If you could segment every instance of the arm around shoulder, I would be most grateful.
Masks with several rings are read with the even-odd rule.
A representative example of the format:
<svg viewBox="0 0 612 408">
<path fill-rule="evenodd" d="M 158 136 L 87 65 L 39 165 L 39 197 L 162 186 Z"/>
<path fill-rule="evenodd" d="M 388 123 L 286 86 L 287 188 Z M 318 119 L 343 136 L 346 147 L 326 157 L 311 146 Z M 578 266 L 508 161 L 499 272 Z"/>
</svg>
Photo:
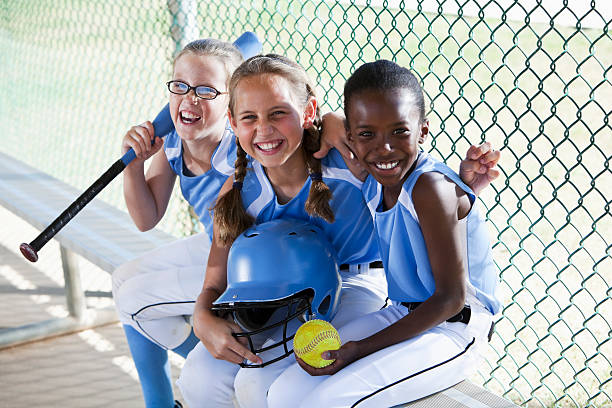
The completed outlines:
<svg viewBox="0 0 612 408">
<path fill-rule="evenodd" d="M 500 150 L 494 150 L 490 142 L 485 142 L 478 146 L 472 145 L 466 153 L 465 159 L 461 161 L 459 172 L 461 179 L 473 190 L 475 194 L 479 194 L 490 185 L 490 183 L 498 177 L 500 173 L 496 166 L 501 156 Z"/>
</svg>

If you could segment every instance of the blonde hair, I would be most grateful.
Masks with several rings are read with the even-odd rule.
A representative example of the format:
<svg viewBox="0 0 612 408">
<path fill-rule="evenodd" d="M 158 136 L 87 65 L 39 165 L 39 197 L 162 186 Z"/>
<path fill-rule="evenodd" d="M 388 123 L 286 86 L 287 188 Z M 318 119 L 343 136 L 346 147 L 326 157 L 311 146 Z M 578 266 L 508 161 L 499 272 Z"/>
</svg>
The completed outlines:
<svg viewBox="0 0 612 408">
<path fill-rule="evenodd" d="M 189 43 L 174 57 L 173 68 L 177 61 L 185 54 L 190 53 L 200 56 L 213 56 L 218 58 L 224 66 L 228 80 L 225 85 L 229 87 L 229 80 L 234 71 L 243 61 L 243 57 L 240 51 L 233 44 L 223 41 L 211 38 L 195 40 Z"/>
<path fill-rule="evenodd" d="M 234 72 L 231 78 L 229 88 L 230 95 L 229 109 L 233 117 L 236 98 L 236 89 L 239 82 L 248 77 L 266 74 L 278 75 L 286 79 L 293 89 L 293 94 L 305 107 L 311 97 L 316 97 L 314 88 L 305 70 L 297 63 L 283 56 L 271 54 L 252 57 L 241 64 Z M 234 184 L 232 189 L 220 197 L 214 208 L 214 220 L 217 225 L 220 239 L 225 246 L 231 244 L 236 237 L 253 223 L 253 219 L 247 213 L 242 203 L 241 193 L 242 183 L 246 174 L 247 160 L 246 153 L 242 148 L 237 139 L 237 159 L 235 165 Z M 317 106 L 315 119 L 311 127 L 304 130 L 302 146 L 309 175 L 312 181 L 305 207 L 306 213 L 321 218 L 331 224 L 335 218 L 330 203 L 332 192 L 322 179 L 320 160 L 313 157 L 313 153 L 319 150 L 320 144 L 321 116 Z"/>
</svg>

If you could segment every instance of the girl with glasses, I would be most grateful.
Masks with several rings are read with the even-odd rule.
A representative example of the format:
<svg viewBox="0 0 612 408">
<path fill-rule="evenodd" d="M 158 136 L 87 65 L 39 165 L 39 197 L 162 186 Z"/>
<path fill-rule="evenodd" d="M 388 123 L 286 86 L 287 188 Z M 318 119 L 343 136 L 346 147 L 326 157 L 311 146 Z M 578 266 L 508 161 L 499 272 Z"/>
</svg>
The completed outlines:
<svg viewBox="0 0 612 408">
<path fill-rule="evenodd" d="M 204 232 L 170 243 L 119 267 L 113 274 L 113 294 L 134 362 L 138 371 L 146 407 L 175 407 L 167 350 L 172 350 L 184 357 L 198 341 L 192 332 L 189 317 L 193 311 L 193 305 L 202 285 L 212 230 L 212 222 L 209 212 L 223 183 L 232 174 L 236 148 L 233 134 L 227 123 L 228 96 L 226 92 L 231 74 L 243 60 L 239 50 L 230 43 L 212 39 L 202 39 L 188 44 L 174 59 L 172 81 L 168 82 L 170 111 L 175 130 L 163 139 L 155 137 L 153 126 L 148 122 L 132 127 L 123 138 L 122 149 L 124 153 L 132 147 L 137 156 L 123 172 L 124 194 L 129 212 L 138 229 L 145 231 L 155 227 L 165 214 L 175 182 L 178 178 L 183 196 L 194 209 L 204 228 Z M 149 158 L 151 162 L 145 174 L 144 164 Z"/>
</svg>

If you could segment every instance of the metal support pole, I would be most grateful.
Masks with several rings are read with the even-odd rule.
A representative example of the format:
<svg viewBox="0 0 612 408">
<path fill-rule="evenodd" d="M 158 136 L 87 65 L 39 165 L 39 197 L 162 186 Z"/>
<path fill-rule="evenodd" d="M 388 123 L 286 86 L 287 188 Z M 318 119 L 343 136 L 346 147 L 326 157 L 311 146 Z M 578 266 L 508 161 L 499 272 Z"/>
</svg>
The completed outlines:
<svg viewBox="0 0 612 408">
<path fill-rule="evenodd" d="M 74 317 L 78 321 L 82 320 L 83 316 L 85 315 L 86 305 L 85 295 L 82 289 L 80 274 L 78 268 L 78 260 L 75 254 L 64 247 L 60 245 L 60 252 L 64 275 L 67 306 L 70 315 Z"/>
<path fill-rule="evenodd" d="M 172 18 L 170 33 L 175 43 L 175 55 L 188 43 L 199 38 L 200 35 L 196 20 L 197 14 L 197 2 L 194 0 L 167 0 L 168 9 Z"/>
</svg>

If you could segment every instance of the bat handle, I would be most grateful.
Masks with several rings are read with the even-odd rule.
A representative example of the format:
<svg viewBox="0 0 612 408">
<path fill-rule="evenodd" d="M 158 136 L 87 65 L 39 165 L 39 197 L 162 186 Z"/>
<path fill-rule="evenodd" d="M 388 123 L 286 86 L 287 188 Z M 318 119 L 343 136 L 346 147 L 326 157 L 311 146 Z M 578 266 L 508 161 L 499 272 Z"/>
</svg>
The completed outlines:
<svg viewBox="0 0 612 408">
<path fill-rule="evenodd" d="M 174 130 L 174 125 L 172 121 L 169 109 L 169 104 L 165 104 L 167 105 L 161 110 L 153 121 L 152 124 L 154 128 L 155 137 L 163 137 Z M 133 149 L 129 149 L 120 159 L 126 166 L 137 157 Z M 152 139 L 151 144 L 153 145 L 156 139 Z"/>
<path fill-rule="evenodd" d="M 120 161 L 121 160 L 126 166 L 130 163 L 135 159 L 136 155 L 135 151 L 131 148 L 121 157 Z M 154 144 L 154 140 L 153 139 L 152 144 Z"/>
<path fill-rule="evenodd" d="M 24 257 L 32 262 L 36 262 L 38 258 L 37 252 L 51 239 L 84 207 L 121 172 L 125 169 L 125 165 L 121 160 L 117 160 L 111 167 L 82 194 L 43 231 L 32 241 L 28 244 L 23 242 L 19 247 Z"/>
</svg>

